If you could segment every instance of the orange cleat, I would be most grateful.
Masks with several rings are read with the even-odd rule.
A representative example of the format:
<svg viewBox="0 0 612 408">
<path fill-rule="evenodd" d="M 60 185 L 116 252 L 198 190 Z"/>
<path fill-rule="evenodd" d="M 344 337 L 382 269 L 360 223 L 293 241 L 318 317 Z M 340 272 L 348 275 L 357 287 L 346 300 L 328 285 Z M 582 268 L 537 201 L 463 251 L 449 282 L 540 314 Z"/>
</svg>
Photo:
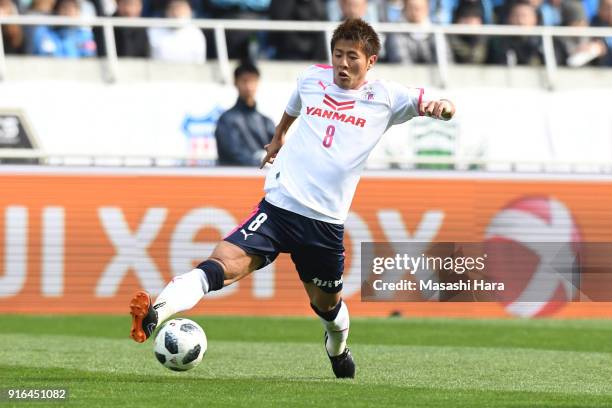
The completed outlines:
<svg viewBox="0 0 612 408">
<path fill-rule="evenodd" d="M 130 302 L 130 313 L 132 317 L 132 326 L 130 332 L 130 337 L 135 341 L 139 343 L 145 342 L 153 333 L 157 325 L 157 312 L 154 310 L 151 298 L 147 292 L 143 291 L 137 291 L 133 296 Z"/>
</svg>

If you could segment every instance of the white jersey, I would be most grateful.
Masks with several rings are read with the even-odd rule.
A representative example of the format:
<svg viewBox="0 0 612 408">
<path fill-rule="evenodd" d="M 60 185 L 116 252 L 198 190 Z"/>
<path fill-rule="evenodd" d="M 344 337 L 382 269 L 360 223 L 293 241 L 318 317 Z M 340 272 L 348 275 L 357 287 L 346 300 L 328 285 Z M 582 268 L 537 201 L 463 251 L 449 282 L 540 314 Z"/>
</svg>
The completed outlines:
<svg viewBox="0 0 612 408">
<path fill-rule="evenodd" d="M 410 89 L 398 84 L 381 81 L 367 82 L 357 90 L 344 90 L 333 83 L 333 67 L 325 65 L 315 65 L 308 68 L 298 79 L 298 84 L 286 108 L 287 115 L 301 116 L 295 133 L 286 140 L 267 175 L 265 184 L 266 200 L 272 204 L 307 217 L 338 224 L 344 224 L 363 168 L 369 155 L 384 133 L 390 126 L 408 121 L 419 114 L 419 107 L 423 94 L 423 89 Z"/>
</svg>

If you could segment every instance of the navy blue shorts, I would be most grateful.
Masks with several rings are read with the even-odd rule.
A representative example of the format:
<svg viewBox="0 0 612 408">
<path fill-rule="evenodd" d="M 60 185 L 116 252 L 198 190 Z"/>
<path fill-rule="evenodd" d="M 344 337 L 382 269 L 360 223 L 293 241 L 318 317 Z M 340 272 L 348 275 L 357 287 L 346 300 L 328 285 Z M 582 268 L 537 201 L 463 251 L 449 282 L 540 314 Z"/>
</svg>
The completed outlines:
<svg viewBox="0 0 612 408">
<path fill-rule="evenodd" d="M 325 222 L 313 219 L 276 207 L 262 199 L 249 218 L 232 231 L 224 240 L 240 247 L 248 254 L 262 256 L 263 262 L 258 270 L 273 262 L 280 253 L 289 253 L 303 282 L 311 282 L 327 293 L 338 293 L 342 288 L 342 276 L 344 269 L 344 248 L 343 244 L 344 226 Z"/>
</svg>

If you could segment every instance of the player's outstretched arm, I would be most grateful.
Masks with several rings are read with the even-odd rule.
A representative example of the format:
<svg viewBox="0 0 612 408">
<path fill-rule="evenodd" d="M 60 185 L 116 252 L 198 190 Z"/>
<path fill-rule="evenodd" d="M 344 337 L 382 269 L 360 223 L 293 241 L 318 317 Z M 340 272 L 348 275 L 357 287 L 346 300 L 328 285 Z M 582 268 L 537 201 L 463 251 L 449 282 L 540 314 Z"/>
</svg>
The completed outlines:
<svg viewBox="0 0 612 408">
<path fill-rule="evenodd" d="M 455 106 L 451 101 L 444 99 L 429 101 L 423 101 L 419 107 L 419 114 L 443 120 L 451 120 L 455 113 Z"/>
<path fill-rule="evenodd" d="M 278 125 L 276 126 L 275 133 L 270 143 L 264 147 L 267 153 L 262 162 L 260 168 L 264 167 L 266 163 L 272 164 L 276 156 L 284 144 L 285 138 L 286 133 L 297 117 L 292 116 L 284 112 L 282 117 Z"/>
</svg>

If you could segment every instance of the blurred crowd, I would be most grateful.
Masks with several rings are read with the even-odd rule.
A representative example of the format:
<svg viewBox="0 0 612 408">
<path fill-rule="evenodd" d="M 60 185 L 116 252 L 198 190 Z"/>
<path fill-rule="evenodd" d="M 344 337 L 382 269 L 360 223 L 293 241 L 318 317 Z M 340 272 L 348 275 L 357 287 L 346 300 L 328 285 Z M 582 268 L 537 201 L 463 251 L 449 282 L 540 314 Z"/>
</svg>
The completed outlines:
<svg viewBox="0 0 612 408">
<path fill-rule="evenodd" d="M 501 24 L 530 27 L 542 25 L 579 27 L 594 26 L 612 27 L 612 0 L 0 0 L 0 16 L 24 14 L 29 15 L 143 17 L 165 17 L 187 20 L 196 18 L 319 21 L 340 21 L 346 18 L 362 18 L 371 23 L 386 22 L 396 23 L 407 22 L 418 25 L 443 24 L 465 24 L 470 25 Z M 138 57 L 177 62 L 204 63 L 206 59 L 216 57 L 213 34 L 186 24 L 179 28 L 140 28 L 116 27 L 113 32 L 119 57 Z M 80 58 L 106 55 L 102 29 L 74 26 L 33 26 L 1 25 L 5 53 Z M 303 32 L 276 32 L 226 31 L 229 57 L 239 59 L 326 60 L 327 46 L 323 33 Z M 543 65 L 543 44 L 540 36 L 506 36 L 448 35 L 448 57 L 451 62 L 475 64 Z M 577 66 L 589 65 L 612 66 L 612 38 L 566 37 L 554 39 L 557 61 L 560 65 Z M 408 64 L 436 63 L 436 46 L 433 35 L 424 33 L 385 34 L 381 61 Z"/>
</svg>

